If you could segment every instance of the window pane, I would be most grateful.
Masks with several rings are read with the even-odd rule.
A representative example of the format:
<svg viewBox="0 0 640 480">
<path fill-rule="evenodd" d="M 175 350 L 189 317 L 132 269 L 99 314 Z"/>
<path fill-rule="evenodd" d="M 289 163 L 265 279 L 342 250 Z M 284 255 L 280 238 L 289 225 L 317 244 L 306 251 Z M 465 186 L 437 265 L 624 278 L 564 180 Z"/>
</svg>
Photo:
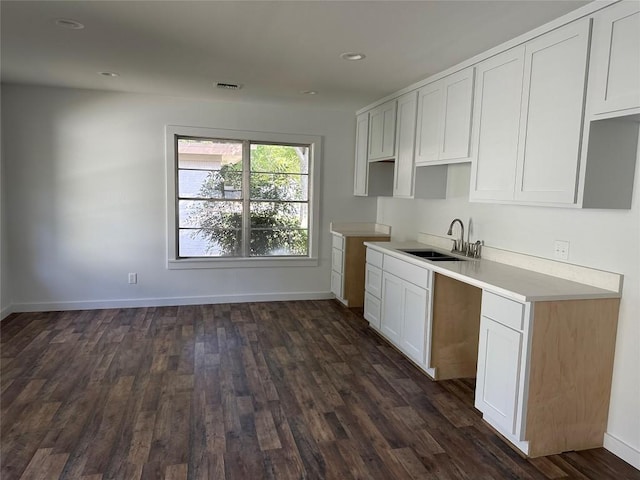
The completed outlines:
<svg viewBox="0 0 640 480">
<path fill-rule="evenodd" d="M 258 200 L 282 200 L 307 201 L 308 197 L 308 175 L 264 173 L 252 173 L 250 177 L 250 198 Z"/>
<path fill-rule="evenodd" d="M 284 202 L 280 203 L 272 202 L 251 202 L 250 207 L 250 224 L 252 228 L 291 229 L 304 229 L 308 228 L 308 204 L 304 203 L 296 203 Z"/>
<path fill-rule="evenodd" d="M 242 241 L 241 230 L 217 230 L 217 231 L 201 229 L 179 229 L 179 257 L 212 257 L 241 256 L 242 248 Z"/>
<path fill-rule="evenodd" d="M 206 139 L 178 138 L 178 169 L 185 169 L 214 170 L 220 170 L 224 167 L 242 169 L 242 142 L 234 141 Z"/>
<path fill-rule="evenodd" d="M 201 228 L 207 231 L 211 231 L 219 229 L 238 229 L 242 228 L 242 203 L 238 201 L 211 201 L 189 200 L 179 200 L 179 228 Z"/>
<path fill-rule="evenodd" d="M 209 171 L 203 170 L 178 170 L 178 196 L 181 198 L 219 198 L 238 199 L 242 198 L 242 172 L 235 171 L 231 169 Z"/>
<path fill-rule="evenodd" d="M 296 174 L 307 174 L 309 161 L 309 147 L 303 146 L 269 145 L 252 143 L 250 153 L 251 172 L 291 173 Z"/>
<path fill-rule="evenodd" d="M 284 230 L 262 229 L 252 229 L 250 235 L 250 256 L 304 256 L 308 255 L 308 230 Z"/>
</svg>

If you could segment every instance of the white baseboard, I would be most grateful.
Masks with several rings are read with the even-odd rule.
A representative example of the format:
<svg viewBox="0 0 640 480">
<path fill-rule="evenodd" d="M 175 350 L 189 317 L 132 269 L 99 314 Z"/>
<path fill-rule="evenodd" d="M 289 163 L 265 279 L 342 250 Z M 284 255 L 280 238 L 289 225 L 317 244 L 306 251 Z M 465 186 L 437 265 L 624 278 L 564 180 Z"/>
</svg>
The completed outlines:
<svg viewBox="0 0 640 480">
<path fill-rule="evenodd" d="M 79 310 L 146 307 L 230 303 L 256 302 L 333 299 L 334 295 L 330 292 L 296 292 L 294 293 L 274 293 L 246 294 L 211 296 L 174 297 L 132 299 L 100 300 L 84 301 L 30 303 L 20 303 L 12 305 L 12 312 L 39 312 L 46 311 Z"/>
<path fill-rule="evenodd" d="M 3 308 L 5 309 L 0 310 L 0 321 L 4 320 L 6 318 L 11 314 L 14 313 L 13 305 L 10 305 L 10 306 Z"/>
<path fill-rule="evenodd" d="M 605 433 L 604 438 L 604 447 L 612 453 L 628 463 L 640 471 L 640 451 L 616 437 L 608 433 Z"/>
</svg>

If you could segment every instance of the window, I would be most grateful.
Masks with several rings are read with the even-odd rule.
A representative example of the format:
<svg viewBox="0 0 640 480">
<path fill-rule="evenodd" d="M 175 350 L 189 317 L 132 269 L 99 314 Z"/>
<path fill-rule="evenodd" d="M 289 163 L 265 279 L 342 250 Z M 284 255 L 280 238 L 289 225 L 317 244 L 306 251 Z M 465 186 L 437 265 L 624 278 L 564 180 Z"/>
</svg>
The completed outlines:
<svg viewBox="0 0 640 480">
<path fill-rule="evenodd" d="M 319 137 L 271 134 L 181 127 L 167 127 L 167 139 L 169 246 L 169 268 L 189 268 L 222 266 L 293 265 L 308 265 L 311 260 L 317 264 L 317 251 L 315 238 L 317 217 L 317 202 L 314 198 L 317 162 L 320 144 Z"/>
</svg>

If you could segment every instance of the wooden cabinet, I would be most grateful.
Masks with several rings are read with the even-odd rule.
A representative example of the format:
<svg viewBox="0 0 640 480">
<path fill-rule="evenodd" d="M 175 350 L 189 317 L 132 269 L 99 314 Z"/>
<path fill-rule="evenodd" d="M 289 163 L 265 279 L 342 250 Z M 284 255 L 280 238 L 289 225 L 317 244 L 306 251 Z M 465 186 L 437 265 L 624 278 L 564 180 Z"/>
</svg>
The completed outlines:
<svg viewBox="0 0 640 480">
<path fill-rule="evenodd" d="M 396 132 L 396 147 L 393 196 L 395 197 L 412 198 L 414 186 L 414 157 L 416 122 L 417 100 L 417 92 L 410 92 L 398 98 L 397 105 Z"/>
<path fill-rule="evenodd" d="M 478 80 L 476 92 L 476 112 L 473 137 L 474 158 L 472 168 L 470 195 L 471 200 L 487 200 L 508 201 L 526 204 L 546 204 L 567 205 L 576 204 L 580 160 L 590 25 L 590 19 L 583 19 L 541 36 L 520 47 L 515 48 L 481 63 L 478 67 Z"/>
<path fill-rule="evenodd" d="M 482 295 L 482 309 L 479 338 L 475 405 L 483 414 L 483 418 L 525 454 L 533 457 L 601 446 L 606 428 L 619 299 L 605 299 L 520 303 L 485 290 Z"/>
<path fill-rule="evenodd" d="M 354 196 L 368 196 L 368 152 L 367 148 L 368 142 L 369 118 L 369 113 L 365 112 L 356 117 L 356 134 L 355 157 L 354 180 Z"/>
<path fill-rule="evenodd" d="M 516 416 L 519 405 L 519 384 L 523 367 L 522 362 L 523 333 L 512 329 L 487 317 L 482 316 L 480 326 L 475 402 L 475 406 L 486 415 L 491 417 L 504 433 L 516 434 Z"/>
<path fill-rule="evenodd" d="M 395 152 L 395 137 L 396 115 L 396 100 L 394 99 L 370 110 L 369 115 L 368 155 L 368 161 L 376 161 L 390 159 L 394 158 Z"/>
<path fill-rule="evenodd" d="M 594 16 L 592 48 L 591 53 L 590 80 L 593 84 L 592 95 L 592 113 L 599 117 L 627 115 L 640 113 L 640 1 L 622 1 L 598 12 Z"/>
<path fill-rule="evenodd" d="M 339 301 L 349 307 L 363 307 L 364 303 L 365 283 L 365 256 L 366 252 L 365 241 L 387 241 L 391 238 L 386 235 L 348 235 L 332 234 L 332 252 L 331 291 Z"/>
<path fill-rule="evenodd" d="M 425 86 L 418 90 L 418 112 L 416 136 L 416 150 L 415 161 L 416 165 L 429 165 L 447 163 L 452 163 L 469 160 L 474 68 L 470 67 Z"/>
</svg>

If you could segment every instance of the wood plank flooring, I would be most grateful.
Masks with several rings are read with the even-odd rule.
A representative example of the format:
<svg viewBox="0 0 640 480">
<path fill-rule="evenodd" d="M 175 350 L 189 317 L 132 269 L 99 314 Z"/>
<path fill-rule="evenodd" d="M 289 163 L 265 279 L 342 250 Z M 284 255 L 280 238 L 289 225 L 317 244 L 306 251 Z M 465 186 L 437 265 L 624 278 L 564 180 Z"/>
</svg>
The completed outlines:
<svg viewBox="0 0 640 480">
<path fill-rule="evenodd" d="M 333 301 L 304 301 L 16 314 L 1 322 L 1 479 L 218 479 L 449 479 L 640 479 L 640 472 L 602 448 L 530 460 L 521 458 L 486 426 L 473 406 L 474 379 L 432 382 L 369 329 L 362 317 Z"/>
</svg>

